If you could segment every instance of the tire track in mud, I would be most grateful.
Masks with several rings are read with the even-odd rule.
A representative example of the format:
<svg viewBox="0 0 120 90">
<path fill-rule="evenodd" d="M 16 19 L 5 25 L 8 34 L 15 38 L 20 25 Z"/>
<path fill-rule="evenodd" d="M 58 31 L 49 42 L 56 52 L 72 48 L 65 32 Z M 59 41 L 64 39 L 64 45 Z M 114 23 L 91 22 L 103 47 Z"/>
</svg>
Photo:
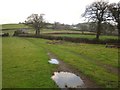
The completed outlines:
<svg viewBox="0 0 120 90">
<path fill-rule="evenodd" d="M 50 59 L 53 58 L 57 59 L 59 62 L 59 64 L 55 72 L 68 72 L 73 73 L 80 77 L 81 77 L 81 78 L 83 81 L 85 85 L 85 88 L 100 88 L 100 86 L 99 86 L 93 81 L 89 78 L 84 75 L 79 71 L 75 69 L 74 68 L 63 61 L 57 58 L 52 52 L 48 51 L 48 55 Z"/>
</svg>

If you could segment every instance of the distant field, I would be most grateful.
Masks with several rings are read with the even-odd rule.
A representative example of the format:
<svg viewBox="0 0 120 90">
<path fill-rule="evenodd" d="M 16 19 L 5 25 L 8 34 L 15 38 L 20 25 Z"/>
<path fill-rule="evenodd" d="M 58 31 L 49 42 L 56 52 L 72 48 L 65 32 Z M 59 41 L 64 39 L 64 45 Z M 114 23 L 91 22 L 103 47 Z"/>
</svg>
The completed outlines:
<svg viewBox="0 0 120 90">
<path fill-rule="evenodd" d="M 95 39 L 96 37 L 96 35 L 91 35 L 79 34 L 50 34 L 54 36 L 69 37 L 78 38 L 82 38 Z M 110 39 L 118 39 L 118 36 L 113 36 L 101 35 L 100 38 L 101 40 Z"/>
<path fill-rule="evenodd" d="M 93 35 L 88 35 L 92 33 L 87 32 L 83 34 L 82 35 L 81 31 L 77 31 L 63 30 L 59 31 L 61 30 L 57 31 L 59 30 L 55 30 L 43 29 L 42 31 L 41 29 L 41 34 L 48 34 L 49 32 L 49 35 L 55 36 L 66 37 L 79 38 L 84 38 L 91 39 L 95 39 L 96 35 L 95 36 L 92 32 Z M 109 36 L 105 35 L 101 35 L 100 38 L 101 40 L 112 39 L 116 39 L 114 40 L 118 39 L 118 36 L 113 36 L 107 35 Z M 5 33 L 9 33 L 10 35 L 14 35 L 13 34 L 15 30 L 4 30 L 1 32 Z M 31 29 L 27 31 L 27 32 L 31 34 L 35 34 L 35 30 Z M 52 33 L 56 33 L 57 34 L 52 34 Z M 63 34 L 58 34 L 61 33 Z M 67 33 L 67 34 L 66 35 L 66 33 Z M 72 33 L 73 33 L 73 34 L 72 35 Z M 77 34 L 74 34 L 75 33 Z"/>
<path fill-rule="evenodd" d="M 94 38 L 96 37 L 95 33 L 91 32 L 86 32 L 82 33 L 81 31 L 67 30 L 60 30 L 46 29 L 42 29 L 41 32 L 41 34 L 48 34 L 54 36 L 66 37 L 79 38 L 96 39 Z M 13 29 L 20 28 L 27 28 L 29 27 L 23 24 L 3 24 L 2 27 L 4 29 L 12 29 L 10 30 L 2 30 L 3 33 L 8 33 L 12 36 L 15 30 Z M 112 39 L 116 39 L 114 40 L 118 39 L 118 36 L 113 36 L 101 35 L 100 38 L 101 40 Z M 30 29 L 26 31 L 31 34 L 35 34 L 35 30 L 34 29 Z M 93 35 L 90 35 L 91 34 Z"/>
<path fill-rule="evenodd" d="M 23 28 L 27 28 L 29 27 L 23 24 L 3 24 L 2 27 L 2 29 L 10 29 Z"/>
<path fill-rule="evenodd" d="M 78 30 L 79 31 L 73 30 L 60 30 L 48 29 L 45 29 L 41 30 L 41 33 L 82 33 L 82 32 Z M 84 32 L 87 33 L 91 33 L 89 32 Z"/>
<path fill-rule="evenodd" d="M 22 28 L 30 28 L 26 25 L 22 24 L 2 24 L 4 25 L 0 25 L 2 30 L 2 33 L 9 33 L 10 37 L 11 36 L 13 35 L 15 30 Z"/>
<path fill-rule="evenodd" d="M 48 64 L 48 60 L 50 59 L 48 56 L 48 52 L 46 51 L 49 51 L 56 55 L 58 58 L 71 66 L 75 69 L 82 73 L 87 77 L 92 80 L 98 85 L 109 88 L 117 87 L 118 85 L 118 76 L 117 72 L 118 64 L 118 49 L 114 48 L 105 48 L 105 45 L 97 44 L 91 44 L 75 43 L 59 41 L 52 40 L 54 41 L 37 38 L 29 38 L 9 37 L 3 37 L 3 45 L 2 49 L 3 53 L 2 52 L 3 58 L 3 88 L 18 88 L 22 87 L 26 88 L 35 88 L 39 87 L 43 88 L 48 87 L 48 88 L 53 87 L 57 87 L 51 79 L 52 74 L 57 68 L 57 66 L 55 65 Z"/>
</svg>

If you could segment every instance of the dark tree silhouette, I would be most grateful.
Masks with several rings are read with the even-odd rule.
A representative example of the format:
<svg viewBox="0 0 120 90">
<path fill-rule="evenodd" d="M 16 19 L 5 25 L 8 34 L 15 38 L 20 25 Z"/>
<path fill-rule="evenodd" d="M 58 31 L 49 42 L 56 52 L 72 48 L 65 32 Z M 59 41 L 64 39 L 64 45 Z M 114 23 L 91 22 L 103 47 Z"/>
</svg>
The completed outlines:
<svg viewBox="0 0 120 90">
<path fill-rule="evenodd" d="M 117 24 L 118 31 L 118 35 L 120 35 L 120 2 L 116 3 L 114 3 L 110 4 L 108 10 L 109 8 L 110 13 L 110 17 L 112 17 L 112 18 Z"/>
<path fill-rule="evenodd" d="M 35 14 L 33 14 L 29 16 L 25 22 L 25 24 L 26 24 L 32 27 L 36 30 L 36 34 L 35 32 L 36 35 L 40 35 L 40 31 L 44 26 L 45 23 L 43 17 L 44 14 L 39 14 L 41 15 Z"/>
<path fill-rule="evenodd" d="M 101 1 L 94 2 L 87 7 L 85 11 L 82 15 L 84 17 L 88 19 L 88 21 L 96 22 L 97 24 L 96 38 L 97 39 L 99 39 L 99 37 L 101 33 L 101 24 L 105 21 L 107 20 L 108 16 L 108 9 L 107 11 L 108 6 L 108 2 L 104 1 L 101 0 Z"/>
</svg>

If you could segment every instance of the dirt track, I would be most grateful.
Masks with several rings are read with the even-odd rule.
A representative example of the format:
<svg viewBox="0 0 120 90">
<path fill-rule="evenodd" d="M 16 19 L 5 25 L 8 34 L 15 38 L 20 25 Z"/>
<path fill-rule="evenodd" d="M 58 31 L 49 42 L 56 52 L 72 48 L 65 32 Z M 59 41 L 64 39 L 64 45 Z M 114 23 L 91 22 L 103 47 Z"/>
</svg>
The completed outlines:
<svg viewBox="0 0 120 90">
<path fill-rule="evenodd" d="M 70 72 L 75 74 L 80 77 L 83 81 L 85 85 L 86 88 L 100 88 L 100 86 L 96 85 L 94 81 L 90 80 L 90 78 L 85 76 L 79 71 L 75 69 L 66 63 L 56 57 L 53 53 L 49 52 L 48 54 L 50 58 L 51 60 L 51 58 L 55 58 L 55 59 L 59 60 L 59 64 L 57 69 L 56 72 L 64 71 L 65 72 Z"/>
</svg>

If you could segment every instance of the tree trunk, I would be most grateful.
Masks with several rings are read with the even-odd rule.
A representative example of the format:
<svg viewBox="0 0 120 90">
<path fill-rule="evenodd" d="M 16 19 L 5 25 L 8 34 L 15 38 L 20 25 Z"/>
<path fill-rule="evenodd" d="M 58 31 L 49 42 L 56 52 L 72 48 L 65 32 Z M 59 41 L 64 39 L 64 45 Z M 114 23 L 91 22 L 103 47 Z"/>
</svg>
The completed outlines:
<svg viewBox="0 0 120 90">
<path fill-rule="evenodd" d="M 101 34 L 101 22 L 98 22 L 97 24 L 97 28 L 96 39 L 99 40 L 100 32 Z"/>
<path fill-rule="evenodd" d="M 38 31 L 37 29 L 35 34 L 38 35 Z"/>
<path fill-rule="evenodd" d="M 36 31 L 36 35 L 40 35 L 40 30 L 38 28 Z"/>
</svg>

